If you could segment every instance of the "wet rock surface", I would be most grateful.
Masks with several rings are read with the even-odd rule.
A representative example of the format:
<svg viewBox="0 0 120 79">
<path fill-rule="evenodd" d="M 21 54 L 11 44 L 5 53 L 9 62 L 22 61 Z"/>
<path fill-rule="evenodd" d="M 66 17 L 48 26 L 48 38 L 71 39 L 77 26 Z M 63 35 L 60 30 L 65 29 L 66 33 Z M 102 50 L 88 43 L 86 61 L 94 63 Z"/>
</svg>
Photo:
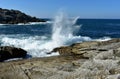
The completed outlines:
<svg viewBox="0 0 120 79">
<path fill-rule="evenodd" d="M 22 57 L 22 58 L 26 57 L 27 51 L 24 50 L 20 48 L 18 48 L 7 46 L 1 46 L 0 49 L 0 61 L 2 61 L 12 58 L 18 58 Z"/>
<path fill-rule="evenodd" d="M 6 62 L 1 62 L 0 65 L 0 79 L 119 79 L 120 77 L 120 39 L 113 39 L 109 41 L 95 42 L 97 41 L 79 43 L 69 46 L 56 48 L 53 50 L 54 52 L 58 51 L 60 52 L 60 56 L 47 57 L 39 58 L 35 58 L 22 60 Z"/>
</svg>

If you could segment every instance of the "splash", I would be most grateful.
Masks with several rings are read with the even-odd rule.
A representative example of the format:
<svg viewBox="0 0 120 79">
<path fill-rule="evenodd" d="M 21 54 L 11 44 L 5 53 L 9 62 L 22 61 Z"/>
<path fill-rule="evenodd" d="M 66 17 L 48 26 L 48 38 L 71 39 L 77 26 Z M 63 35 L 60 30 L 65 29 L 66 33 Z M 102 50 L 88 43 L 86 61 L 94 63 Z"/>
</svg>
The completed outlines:
<svg viewBox="0 0 120 79">
<path fill-rule="evenodd" d="M 71 44 L 79 41 L 79 42 L 86 39 L 88 40 L 90 38 L 85 37 L 77 36 L 72 35 L 75 33 L 73 32 L 76 32 L 80 29 L 81 25 L 77 25 L 75 24 L 79 18 L 77 16 L 76 18 L 71 20 L 72 19 L 69 19 L 65 13 L 61 12 L 59 12 L 55 18 L 54 21 L 52 28 L 52 32 L 51 39 L 50 41 L 45 43 L 46 44 L 41 45 L 42 48 L 45 49 L 47 48 L 47 50 L 51 51 L 56 47 L 62 46 L 65 45 L 70 45 Z"/>
<path fill-rule="evenodd" d="M 61 12 L 55 17 L 54 25 L 53 23 L 52 37 L 52 42 L 53 40 L 55 44 L 56 43 L 58 46 L 63 45 L 72 38 L 74 37 L 73 34 L 73 33 L 79 29 L 80 29 L 81 26 L 75 25 L 76 22 L 79 18 L 78 17 L 73 20 L 68 19 L 66 14 L 65 14 Z"/>
<path fill-rule="evenodd" d="M 19 34 L 17 37 L 15 33 L 14 37 L 8 36 L 6 36 L 6 35 L 2 37 L 2 36 L 0 37 L 1 39 L 2 44 L 0 45 L 9 46 L 13 46 L 22 48 L 28 51 L 28 54 L 32 56 L 33 57 L 43 57 L 48 56 L 59 55 L 59 53 L 52 53 L 48 55 L 47 53 L 51 51 L 55 48 L 61 46 L 68 45 L 78 42 L 86 41 L 90 41 L 92 39 L 88 37 L 79 36 L 75 36 L 74 33 L 75 33 L 79 30 L 80 30 L 81 25 L 77 25 L 76 23 L 79 18 L 79 17 L 74 18 L 76 19 L 69 19 L 65 13 L 61 12 L 56 16 L 52 25 L 52 32 L 51 37 L 48 37 L 44 35 L 45 36 L 25 36 L 25 35 L 21 37 Z"/>
</svg>

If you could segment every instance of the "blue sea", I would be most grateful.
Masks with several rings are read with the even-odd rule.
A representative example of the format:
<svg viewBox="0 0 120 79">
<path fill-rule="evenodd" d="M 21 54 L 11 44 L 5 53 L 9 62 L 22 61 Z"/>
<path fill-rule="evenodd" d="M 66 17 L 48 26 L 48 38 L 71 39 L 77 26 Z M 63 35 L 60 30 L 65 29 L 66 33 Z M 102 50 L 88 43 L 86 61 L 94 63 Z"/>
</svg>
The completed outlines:
<svg viewBox="0 0 120 79">
<path fill-rule="evenodd" d="M 59 55 L 59 53 L 57 53 L 47 54 L 53 49 L 57 47 L 62 46 L 70 45 L 74 43 L 86 41 L 94 41 L 92 40 L 100 41 L 104 41 L 109 40 L 113 38 L 120 38 L 120 19 L 81 19 L 78 17 L 77 17 L 73 19 L 69 19 L 69 18 L 62 15 L 58 15 L 60 16 L 57 16 L 53 19 L 46 19 L 47 22 L 41 23 L 43 22 L 34 22 L 26 24 L 16 24 L 12 25 L 4 24 L 0 24 L 0 45 L 3 46 L 12 46 L 22 48 L 26 50 L 30 56 L 35 57 L 43 57 L 48 56 Z"/>
</svg>

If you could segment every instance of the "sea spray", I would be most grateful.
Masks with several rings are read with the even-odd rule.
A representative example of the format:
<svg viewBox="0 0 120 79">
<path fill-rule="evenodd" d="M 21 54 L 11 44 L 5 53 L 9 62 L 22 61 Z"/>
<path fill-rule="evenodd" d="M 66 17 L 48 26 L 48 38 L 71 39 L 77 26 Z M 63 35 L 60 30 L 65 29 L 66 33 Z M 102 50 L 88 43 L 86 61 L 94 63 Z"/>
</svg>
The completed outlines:
<svg viewBox="0 0 120 79">
<path fill-rule="evenodd" d="M 74 21 L 77 21 L 78 17 L 77 18 L 77 19 L 75 17 L 75 20 L 70 20 L 71 19 L 67 18 L 67 15 L 62 12 L 61 12 L 59 13 L 58 14 L 55 18 L 54 21 L 52 28 L 52 31 L 51 40 L 50 40 L 47 42 L 41 45 L 40 48 L 43 49 L 48 52 L 52 51 L 55 47 L 64 46 L 62 45 L 67 45 L 71 42 L 72 44 L 73 40 L 75 43 L 76 40 L 75 39 L 80 37 L 76 36 L 73 35 L 74 31 L 78 30 L 79 28 L 80 30 L 80 26 L 74 24 L 77 23 Z"/>
<path fill-rule="evenodd" d="M 54 25 L 53 23 L 52 37 L 52 42 L 53 40 L 55 44 L 56 42 L 57 46 L 63 45 L 73 37 L 73 32 L 74 32 L 78 29 L 80 29 L 80 26 L 75 25 L 75 24 L 78 19 L 78 17 L 74 19 L 76 20 L 71 20 L 66 17 L 68 16 L 63 13 L 61 11 L 55 18 Z"/>
<path fill-rule="evenodd" d="M 75 36 L 74 33 L 78 31 L 80 29 L 81 25 L 76 25 L 76 23 L 79 18 L 79 17 L 74 18 L 76 19 L 72 19 L 72 20 L 67 17 L 67 15 L 61 12 L 55 17 L 53 24 L 52 25 L 52 35 L 51 33 L 50 37 L 49 37 L 45 35 L 41 35 L 43 36 L 39 35 L 32 36 L 22 35 L 24 36 L 16 35 L 16 34 L 11 37 L 11 35 L 4 35 L 0 37 L 1 45 L 6 46 L 13 46 L 22 48 L 28 51 L 28 54 L 32 56 L 33 57 L 43 57 L 48 56 L 59 55 L 59 53 L 52 53 L 48 55 L 47 53 L 48 53 L 54 49 L 55 48 L 61 46 L 68 45 L 78 42 L 86 41 L 90 41 L 92 39 L 88 37 L 79 36 Z M 25 25 L 24 27 L 26 27 Z M 30 29 L 32 29 L 31 27 Z"/>
</svg>

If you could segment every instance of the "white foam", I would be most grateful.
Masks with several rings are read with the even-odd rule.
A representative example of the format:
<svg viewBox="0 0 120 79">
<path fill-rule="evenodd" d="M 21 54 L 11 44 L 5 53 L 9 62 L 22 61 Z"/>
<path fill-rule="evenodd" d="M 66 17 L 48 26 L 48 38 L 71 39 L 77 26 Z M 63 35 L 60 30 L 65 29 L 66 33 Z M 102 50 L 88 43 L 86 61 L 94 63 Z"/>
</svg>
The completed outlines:
<svg viewBox="0 0 120 79">
<path fill-rule="evenodd" d="M 52 21 L 47 21 L 45 22 L 32 22 L 24 23 L 12 24 L 0 24 L 0 26 L 4 26 L 17 25 L 33 25 L 46 24 L 52 24 L 54 22 Z"/>
<path fill-rule="evenodd" d="M 103 37 L 98 39 L 93 39 L 96 41 L 107 41 L 112 39 L 109 37 Z"/>
<path fill-rule="evenodd" d="M 1 42 L 2 44 L 0 45 L 5 46 L 13 46 L 22 48 L 28 51 L 28 54 L 32 55 L 34 57 L 41 57 L 45 56 L 48 51 L 44 50 L 46 49 L 41 48 L 41 45 L 45 43 L 46 41 L 47 43 L 47 37 L 43 36 L 34 36 L 32 37 L 33 36 L 29 37 L 16 38 L 18 37 L 14 38 L 3 36 L 1 37 Z"/>
<path fill-rule="evenodd" d="M 53 23 L 53 28 L 52 33 L 53 31 L 52 35 L 52 39 L 54 42 L 55 44 L 55 42 L 59 45 L 57 46 L 64 45 L 64 43 L 65 43 L 70 39 L 73 37 L 74 37 L 73 34 L 73 32 L 79 29 L 80 29 L 81 26 L 75 26 L 74 23 L 76 22 L 72 22 L 74 21 L 77 21 L 76 17 L 75 20 L 71 21 L 72 20 L 70 20 L 66 17 L 68 16 L 63 13 L 61 11 L 55 18 L 54 25 Z"/>
<path fill-rule="evenodd" d="M 73 33 L 79 31 L 81 26 L 83 25 L 77 25 L 75 24 L 79 18 L 79 17 L 74 18 L 76 19 L 71 20 L 68 18 L 66 17 L 68 16 L 61 12 L 55 17 L 55 18 L 54 22 L 46 22 L 49 23 L 53 23 L 52 33 L 51 37 L 43 36 L 31 36 L 21 35 L 23 34 L 19 35 L 0 35 L 0 41 L 2 46 L 13 46 L 22 48 L 26 50 L 27 51 L 29 52 L 27 53 L 33 57 L 41 57 L 48 56 L 59 55 L 58 51 L 57 53 L 52 53 L 48 55 L 47 53 L 48 53 L 54 49 L 54 48 L 65 45 L 69 45 L 75 43 L 85 41 L 90 41 L 94 40 L 89 37 L 85 36 L 77 36 L 73 35 Z M 94 39 L 100 41 L 108 40 L 111 38 L 104 38 L 100 39 Z M 29 24 L 40 24 L 40 22 L 35 23 L 33 22 Z M 22 25 L 21 23 L 20 25 Z"/>
<path fill-rule="evenodd" d="M 46 24 L 52 24 L 54 22 L 50 21 L 45 21 L 47 22 L 34 22 L 22 23 L 14 24 L 17 25 L 33 25 Z"/>
</svg>

